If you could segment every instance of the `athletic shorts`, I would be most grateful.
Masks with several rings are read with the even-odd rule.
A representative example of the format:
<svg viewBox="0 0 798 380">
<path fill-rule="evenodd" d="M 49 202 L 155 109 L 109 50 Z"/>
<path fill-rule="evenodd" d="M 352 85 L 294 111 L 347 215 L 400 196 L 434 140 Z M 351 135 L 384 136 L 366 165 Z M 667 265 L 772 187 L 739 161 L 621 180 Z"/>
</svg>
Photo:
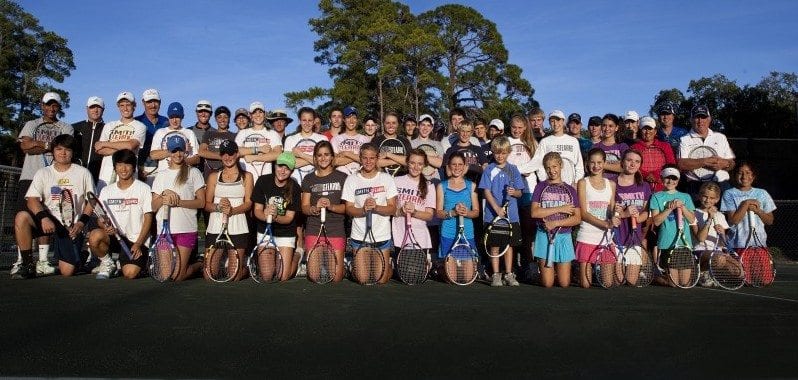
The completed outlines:
<svg viewBox="0 0 798 380">
<path fill-rule="evenodd" d="M 642 265 L 642 258 L 643 252 L 642 247 L 638 246 L 633 246 L 622 251 L 622 260 L 625 260 L 625 265 Z"/>
<path fill-rule="evenodd" d="M 296 236 L 284 237 L 274 236 L 273 238 L 277 247 L 280 248 L 287 248 L 296 249 Z M 259 232 L 257 235 L 257 241 L 259 242 L 263 240 L 264 234 Z"/>
<path fill-rule="evenodd" d="M 89 255 L 87 251 L 83 251 L 84 241 L 83 236 L 78 236 L 75 240 L 67 238 L 61 239 L 54 234 L 50 244 L 53 246 L 55 255 L 54 256 L 57 261 L 62 261 L 79 268 L 85 262 Z"/>
<path fill-rule="evenodd" d="M 573 261 L 575 258 L 574 247 L 570 232 L 566 233 L 558 233 L 555 237 L 554 245 L 552 255 L 553 262 L 558 263 L 564 263 Z M 548 248 L 548 234 L 544 229 L 537 228 L 535 236 L 535 245 L 537 248 L 534 252 L 534 257 L 540 259 L 546 259 Z"/>
<path fill-rule="evenodd" d="M 129 259 L 122 249 L 118 239 L 114 236 L 110 236 L 109 251 L 107 252 L 115 252 L 119 253 L 119 261 L 122 266 L 130 264 L 138 266 L 140 268 L 146 268 L 148 256 L 149 248 L 143 245 L 141 247 L 141 255 L 136 259 Z M 129 249 L 133 246 L 133 242 L 124 237 L 123 238 Z"/>
<path fill-rule="evenodd" d="M 186 233 L 174 233 L 171 235 L 174 242 L 176 246 L 181 247 L 187 248 L 192 251 L 197 245 L 198 233 L 196 232 L 188 232 Z"/>
<path fill-rule="evenodd" d="M 518 247 L 522 245 L 523 239 L 521 227 L 519 222 L 511 222 L 511 236 L 510 247 Z M 483 223 L 483 230 L 486 234 L 490 224 L 491 223 Z"/>
<path fill-rule="evenodd" d="M 342 237 L 327 237 L 334 250 L 344 251 L 346 243 L 346 239 Z M 304 240 L 305 246 L 305 251 L 309 253 L 312 248 L 313 248 L 317 241 L 317 236 L 305 236 Z"/>
<path fill-rule="evenodd" d="M 580 263 L 593 263 L 597 260 L 595 251 L 598 245 L 588 244 L 590 243 L 577 242 L 576 245 L 575 252 L 576 260 Z M 617 257 L 617 252 L 614 246 L 611 245 L 608 247 L 611 253 Z"/>
<path fill-rule="evenodd" d="M 390 239 L 378 242 L 375 244 L 378 249 L 382 251 L 392 249 L 393 245 L 393 241 Z M 353 252 L 357 251 L 365 243 L 362 241 L 360 241 L 352 239 L 351 238 L 350 243 Z"/>
<path fill-rule="evenodd" d="M 248 248 L 249 238 L 249 233 L 243 233 L 245 234 L 230 235 L 230 239 L 234 245 L 238 249 L 242 249 L 246 250 Z M 208 248 L 215 242 L 219 235 L 220 234 L 207 233 L 205 239 L 205 244 Z"/>
<path fill-rule="evenodd" d="M 440 241 L 440 248 L 438 254 L 438 259 L 444 259 L 451 248 L 454 244 L 456 238 L 452 238 L 441 236 Z M 477 245 L 473 238 L 467 238 L 468 243 L 470 244 L 472 248 L 476 250 Z"/>
</svg>

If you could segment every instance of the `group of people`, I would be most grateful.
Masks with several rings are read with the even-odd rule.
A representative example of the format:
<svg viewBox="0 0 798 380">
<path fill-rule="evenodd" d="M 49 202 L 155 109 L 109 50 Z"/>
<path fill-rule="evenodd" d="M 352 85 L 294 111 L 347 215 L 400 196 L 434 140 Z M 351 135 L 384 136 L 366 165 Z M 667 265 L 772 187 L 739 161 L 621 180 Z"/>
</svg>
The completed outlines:
<svg viewBox="0 0 798 380">
<path fill-rule="evenodd" d="M 580 286 L 589 286 L 589 253 L 609 238 L 622 247 L 633 234 L 642 234 L 644 244 L 662 261 L 682 227 L 697 251 L 711 252 L 726 239 L 731 248 L 745 247 L 751 227 L 765 240 L 764 225 L 773 224 L 774 202 L 766 191 L 752 186 L 757 174 L 752 163 L 737 161 L 724 135 L 710 130 L 711 112 L 702 105 L 691 109 L 691 130 L 674 125 L 675 108 L 667 104 L 658 110 L 658 120 L 629 111 L 621 117 L 611 114 L 590 117 L 584 134 L 581 115 L 537 109 L 510 117 L 508 128 L 501 119 L 469 119 L 462 109 L 451 109 L 445 133 L 438 133 L 433 115 L 405 116 L 388 111 L 381 119 L 363 115 L 353 106 L 331 109 L 325 129 L 316 110 L 305 107 L 297 112 L 298 126 L 289 132 L 293 119 L 282 109 L 268 113 L 260 101 L 234 112 L 201 99 L 195 106 L 197 123 L 185 128 L 183 104 L 172 102 L 162 117 L 159 91 L 150 88 L 142 93 L 143 114 L 134 117 L 136 102 L 133 93 L 124 91 L 115 98 L 120 120 L 104 123 L 105 102 L 93 96 L 86 103 L 87 120 L 70 125 L 58 120 L 62 100 L 55 92 L 43 95 L 41 117 L 26 123 L 18 138 L 25 157 L 20 182 L 20 203 L 14 226 L 20 255 L 12 270 L 12 278 L 27 278 L 59 272 L 66 277 L 87 269 L 106 279 L 118 273 L 129 279 L 145 276 L 149 246 L 167 219 L 180 256 L 177 281 L 197 277 L 203 267 L 203 247 L 198 247 L 200 220 L 205 223 L 205 246 L 209 246 L 227 228 L 243 264 L 252 247 L 263 239 L 268 220 L 285 267 L 281 278 L 286 281 L 300 272 L 304 253 L 314 246 L 323 224 L 338 261 L 334 281 L 343 280 L 346 253 L 365 243 L 368 228 L 388 264 L 401 248 L 406 216 L 417 242 L 438 261 L 444 258 L 461 230 L 474 249 L 485 249 L 475 239 L 497 215 L 511 221 L 511 247 L 503 257 L 488 260 L 491 286 L 519 285 L 518 275 L 546 286 L 569 286 L 575 264 Z M 563 183 L 572 201 L 563 205 L 545 197 L 544 187 Z M 96 204 L 86 201 L 86 193 L 95 191 L 111 218 L 94 218 Z M 72 250 L 56 244 L 57 268 L 47 261 L 51 241 L 71 240 Z M 555 231 L 552 268 L 545 265 L 549 231 Z M 63 213 L 65 189 L 75 210 L 70 218 Z M 130 255 L 120 254 L 118 266 L 110 253 L 120 253 L 120 242 L 130 247 Z M 698 147 L 710 147 L 712 154 L 699 157 L 691 154 Z M 379 282 L 388 282 L 393 275 L 389 265 Z M 649 159 L 652 148 L 662 153 L 662 159 Z M 565 213 L 567 217 L 549 221 L 548 215 Z M 35 258 L 33 239 L 39 242 Z M 231 118 L 238 132 L 230 131 Z M 373 216 L 367 228 L 366 214 Z M 579 228 L 573 240 L 571 228 Z"/>
</svg>

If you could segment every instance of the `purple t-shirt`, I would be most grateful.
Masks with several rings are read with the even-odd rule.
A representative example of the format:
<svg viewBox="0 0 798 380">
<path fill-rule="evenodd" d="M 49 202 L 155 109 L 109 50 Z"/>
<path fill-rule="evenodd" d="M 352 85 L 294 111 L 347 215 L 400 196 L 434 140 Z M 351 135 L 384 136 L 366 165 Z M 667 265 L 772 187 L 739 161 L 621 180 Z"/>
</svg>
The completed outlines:
<svg viewBox="0 0 798 380">
<path fill-rule="evenodd" d="M 560 197 L 553 198 L 543 197 L 543 191 L 549 184 L 549 180 L 538 183 L 535 187 L 532 197 L 532 203 L 539 203 L 543 208 L 563 206 L 567 203 Z M 579 208 L 579 199 L 576 190 L 571 186 L 563 183 L 561 185 L 567 189 L 572 201 L 571 203 L 577 208 Z M 560 234 L 566 233 L 570 234 L 573 227 L 562 227 L 559 231 Z M 544 223 L 542 219 L 536 219 L 540 229 Z"/>
<path fill-rule="evenodd" d="M 598 148 L 604 151 L 606 155 L 606 163 L 619 163 L 624 152 L 629 149 L 628 145 L 624 143 L 618 143 L 611 145 L 606 145 L 602 142 L 594 144 L 593 148 Z M 610 172 L 605 171 L 604 177 L 609 179 L 613 181 L 617 181 L 618 173 Z"/>
<path fill-rule="evenodd" d="M 616 204 L 626 207 L 631 206 L 636 207 L 641 214 L 645 209 L 646 204 L 651 194 L 650 186 L 646 181 L 640 184 L 633 184 L 629 186 L 622 186 L 617 183 L 616 192 Z M 617 244 L 622 246 L 626 244 L 629 240 L 631 229 L 631 218 L 624 218 L 614 235 L 614 239 Z M 637 229 L 638 233 L 641 231 L 641 223 L 638 223 Z"/>
</svg>

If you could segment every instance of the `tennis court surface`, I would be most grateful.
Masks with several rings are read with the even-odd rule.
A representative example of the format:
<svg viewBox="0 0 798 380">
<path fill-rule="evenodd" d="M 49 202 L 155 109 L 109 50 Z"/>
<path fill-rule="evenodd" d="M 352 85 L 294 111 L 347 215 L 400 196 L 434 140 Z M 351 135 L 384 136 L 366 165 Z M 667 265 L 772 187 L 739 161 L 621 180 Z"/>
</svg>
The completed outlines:
<svg viewBox="0 0 798 380">
<path fill-rule="evenodd" d="M 99 281 L 88 275 L 71 278 L 49 277 L 26 281 L 11 281 L 7 271 L 0 272 L 0 306 L 4 338 L 0 350 L 0 376 L 194 378 L 313 378 L 348 377 L 361 378 L 558 377 L 722 378 L 798 377 L 798 264 L 780 264 L 775 286 L 760 289 L 744 288 L 736 292 L 701 288 L 686 290 L 658 287 L 609 289 L 545 289 L 535 286 L 492 288 L 482 283 L 463 288 L 430 281 L 414 288 L 395 282 L 382 286 L 363 287 L 350 282 L 318 286 L 299 278 L 284 284 L 259 285 L 249 280 L 235 284 L 212 284 L 198 279 L 178 284 L 159 284 L 149 279 Z"/>
</svg>

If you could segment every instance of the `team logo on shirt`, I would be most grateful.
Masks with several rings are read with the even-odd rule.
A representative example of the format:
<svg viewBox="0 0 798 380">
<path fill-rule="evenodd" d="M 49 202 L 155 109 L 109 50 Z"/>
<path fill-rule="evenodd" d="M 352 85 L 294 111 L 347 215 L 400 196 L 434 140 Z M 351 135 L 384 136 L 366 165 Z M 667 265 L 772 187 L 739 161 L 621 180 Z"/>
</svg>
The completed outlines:
<svg viewBox="0 0 798 380">
<path fill-rule="evenodd" d="M 357 189 L 355 190 L 355 194 L 356 196 L 365 195 L 376 194 L 385 192 L 385 187 L 383 186 L 375 186 L 377 187 L 372 187 Z"/>
<path fill-rule="evenodd" d="M 273 205 L 276 207 L 276 211 L 277 215 L 284 215 L 286 214 L 287 206 L 287 201 L 284 197 L 280 196 L 272 196 L 267 201 L 269 205 Z"/>
<path fill-rule="evenodd" d="M 315 184 L 311 186 L 311 193 L 321 193 L 324 195 L 329 192 L 336 191 L 341 191 L 341 184 L 337 182 L 330 182 L 332 183 Z"/>
</svg>

